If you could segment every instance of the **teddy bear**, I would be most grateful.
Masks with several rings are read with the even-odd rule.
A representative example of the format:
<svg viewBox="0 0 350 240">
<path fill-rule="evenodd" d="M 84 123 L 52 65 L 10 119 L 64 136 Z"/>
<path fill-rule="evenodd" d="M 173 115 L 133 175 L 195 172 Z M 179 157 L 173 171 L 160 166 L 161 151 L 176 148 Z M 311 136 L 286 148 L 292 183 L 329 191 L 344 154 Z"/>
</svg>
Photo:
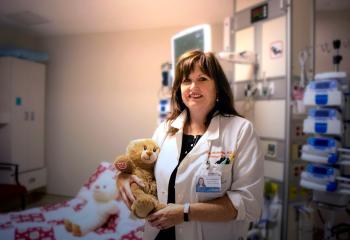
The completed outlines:
<svg viewBox="0 0 350 240">
<path fill-rule="evenodd" d="M 151 213 L 165 207 L 166 205 L 159 202 L 157 198 L 157 193 L 156 182 L 154 174 L 154 167 L 160 150 L 156 142 L 151 139 L 138 139 L 130 142 L 128 145 L 126 154 L 117 157 L 114 163 L 116 169 L 123 173 L 135 175 L 141 179 L 145 186 L 140 186 L 135 183 L 131 183 L 131 190 L 135 198 L 135 200 L 131 206 L 131 210 L 134 215 L 139 218 L 146 218 Z"/>
<path fill-rule="evenodd" d="M 86 191 L 78 197 L 85 199 L 87 205 L 83 205 L 82 209 L 72 214 L 64 219 L 64 224 L 67 231 L 72 233 L 75 236 L 82 236 L 86 234 L 91 231 L 93 231 L 102 226 L 108 219 L 110 215 L 117 214 L 119 213 L 119 210 L 116 199 L 117 194 L 117 190 L 114 179 L 108 175 L 106 176 L 102 176 L 96 180 L 96 181 L 92 186 L 92 191 Z"/>
</svg>

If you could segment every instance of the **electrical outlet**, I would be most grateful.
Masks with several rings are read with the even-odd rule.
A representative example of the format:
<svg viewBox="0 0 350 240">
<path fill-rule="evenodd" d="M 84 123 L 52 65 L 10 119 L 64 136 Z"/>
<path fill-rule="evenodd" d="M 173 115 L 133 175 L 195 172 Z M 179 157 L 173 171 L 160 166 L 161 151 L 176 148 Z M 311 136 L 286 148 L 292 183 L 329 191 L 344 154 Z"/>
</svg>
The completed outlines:
<svg viewBox="0 0 350 240">
<path fill-rule="evenodd" d="M 291 153 L 291 159 L 295 161 L 300 160 L 301 155 L 302 145 L 300 144 L 292 144 Z"/>
<path fill-rule="evenodd" d="M 263 150 L 264 156 L 272 159 L 276 159 L 277 158 L 278 144 L 276 141 L 273 141 L 261 140 L 261 145 Z"/>
<path fill-rule="evenodd" d="M 300 164 L 296 165 L 294 165 L 293 170 L 293 176 L 296 177 L 300 177 L 301 173 L 304 171 L 305 167 L 304 165 Z"/>
</svg>

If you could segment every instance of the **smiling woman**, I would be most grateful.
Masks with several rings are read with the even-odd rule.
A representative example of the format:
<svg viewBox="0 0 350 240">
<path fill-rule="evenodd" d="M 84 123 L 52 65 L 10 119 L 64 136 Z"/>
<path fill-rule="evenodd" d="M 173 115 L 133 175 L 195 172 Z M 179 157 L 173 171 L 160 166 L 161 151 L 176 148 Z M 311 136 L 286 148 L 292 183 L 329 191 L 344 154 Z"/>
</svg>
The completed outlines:
<svg viewBox="0 0 350 240">
<path fill-rule="evenodd" d="M 167 120 L 160 125 L 154 133 L 153 138 L 160 146 L 160 150 L 155 168 L 155 175 L 157 182 L 157 191 L 159 202 L 169 204 L 164 208 L 149 215 L 145 227 L 144 239 L 244 239 L 247 233 L 249 222 L 257 220 L 261 213 L 263 194 L 263 159 L 260 153 L 258 140 L 251 123 L 247 120 L 239 116 L 233 105 L 233 98 L 230 86 L 220 65 L 213 53 L 205 53 L 199 50 L 194 50 L 185 53 L 180 57 L 176 66 L 175 77 L 172 93 L 171 113 Z M 133 179 L 129 175 L 129 179 L 117 178 L 118 185 L 124 185 Z M 120 189 L 124 194 L 126 202 L 131 202 L 132 196 L 127 195 L 128 189 Z M 198 181 L 203 186 L 197 187 Z"/>
</svg>

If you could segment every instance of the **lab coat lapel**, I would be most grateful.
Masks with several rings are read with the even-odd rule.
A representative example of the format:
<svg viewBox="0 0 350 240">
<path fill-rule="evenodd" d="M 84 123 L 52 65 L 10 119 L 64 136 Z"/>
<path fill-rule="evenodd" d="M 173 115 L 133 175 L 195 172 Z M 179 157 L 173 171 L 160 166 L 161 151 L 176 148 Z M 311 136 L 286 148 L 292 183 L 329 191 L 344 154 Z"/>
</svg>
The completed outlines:
<svg viewBox="0 0 350 240">
<path fill-rule="evenodd" d="M 220 117 L 219 116 L 215 116 L 211 121 L 206 132 L 205 133 L 201 138 L 195 147 L 193 153 L 194 157 L 196 155 L 200 155 L 206 152 L 210 152 L 209 151 L 211 144 L 211 142 L 219 137 L 219 121 Z"/>
<path fill-rule="evenodd" d="M 212 141 L 210 140 L 215 140 L 219 138 L 220 118 L 221 118 L 219 114 L 212 119 L 210 124 L 208 128 L 206 133 L 208 134 L 207 139 L 207 140 Z"/>
<path fill-rule="evenodd" d="M 175 134 L 176 142 L 176 150 L 178 155 L 177 161 L 180 155 L 182 144 L 183 129 L 187 116 L 187 112 L 185 111 L 183 111 L 174 121 L 171 125 L 171 127 L 173 127 L 179 129 Z"/>
<path fill-rule="evenodd" d="M 156 168 L 155 172 L 157 181 L 157 188 L 158 198 L 162 203 L 167 203 L 167 191 L 170 177 L 172 173 L 178 164 L 181 148 L 182 142 L 183 128 L 184 122 L 186 118 L 186 112 L 182 112 L 175 120 L 170 126 L 178 129 L 174 136 L 168 136 L 165 140 L 165 144 L 162 145 L 160 153 L 158 159 L 159 159 L 156 164 Z"/>
</svg>

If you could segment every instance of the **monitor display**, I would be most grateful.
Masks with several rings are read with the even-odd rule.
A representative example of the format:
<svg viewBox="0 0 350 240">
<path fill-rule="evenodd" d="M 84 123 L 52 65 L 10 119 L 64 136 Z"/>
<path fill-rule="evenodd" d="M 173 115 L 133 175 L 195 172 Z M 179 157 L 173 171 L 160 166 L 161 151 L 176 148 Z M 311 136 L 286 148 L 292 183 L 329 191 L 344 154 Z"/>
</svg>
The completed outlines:
<svg viewBox="0 0 350 240">
<path fill-rule="evenodd" d="M 174 75 L 174 71 L 176 63 L 179 57 L 180 56 L 187 51 L 197 49 L 207 52 L 212 50 L 211 47 L 211 29 L 209 25 L 203 24 L 186 29 L 174 35 L 171 40 L 172 54 L 172 61 L 173 77 Z"/>
<path fill-rule="evenodd" d="M 318 138 L 317 140 L 316 138 L 314 143 L 317 147 L 318 146 L 328 147 L 329 143 L 328 139 L 324 139 Z"/>
</svg>

